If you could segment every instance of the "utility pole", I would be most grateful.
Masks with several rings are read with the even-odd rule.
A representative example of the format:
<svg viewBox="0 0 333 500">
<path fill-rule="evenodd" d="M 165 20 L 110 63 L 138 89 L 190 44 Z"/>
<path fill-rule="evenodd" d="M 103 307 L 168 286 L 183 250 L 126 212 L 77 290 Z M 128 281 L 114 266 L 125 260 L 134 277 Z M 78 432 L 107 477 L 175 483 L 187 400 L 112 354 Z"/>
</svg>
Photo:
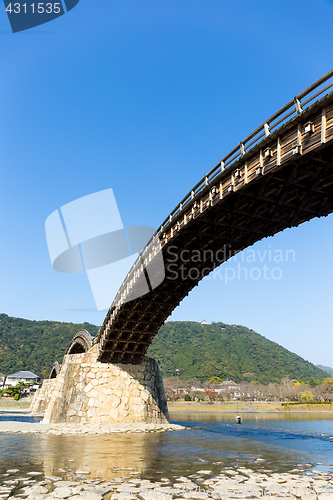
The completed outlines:
<svg viewBox="0 0 333 500">
<path fill-rule="evenodd" d="M 177 397 L 178 395 L 179 380 L 179 375 L 180 369 L 176 369 L 175 372 L 176 370 L 177 378 Z"/>
</svg>

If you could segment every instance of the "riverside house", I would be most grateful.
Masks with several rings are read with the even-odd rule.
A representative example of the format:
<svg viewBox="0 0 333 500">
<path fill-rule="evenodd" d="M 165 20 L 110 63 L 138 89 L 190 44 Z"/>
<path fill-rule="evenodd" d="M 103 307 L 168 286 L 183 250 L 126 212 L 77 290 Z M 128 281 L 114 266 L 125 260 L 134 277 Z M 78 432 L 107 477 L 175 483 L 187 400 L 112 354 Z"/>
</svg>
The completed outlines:
<svg viewBox="0 0 333 500">
<path fill-rule="evenodd" d="M 21 371 L 7 376 L 5 380 L 4 387 L 6 388 L 15 386 L 20 382 L 28 383 L 36 385 L 40 380 L 40 378 L 36 375 L 29 371 Z"/>
</svg>

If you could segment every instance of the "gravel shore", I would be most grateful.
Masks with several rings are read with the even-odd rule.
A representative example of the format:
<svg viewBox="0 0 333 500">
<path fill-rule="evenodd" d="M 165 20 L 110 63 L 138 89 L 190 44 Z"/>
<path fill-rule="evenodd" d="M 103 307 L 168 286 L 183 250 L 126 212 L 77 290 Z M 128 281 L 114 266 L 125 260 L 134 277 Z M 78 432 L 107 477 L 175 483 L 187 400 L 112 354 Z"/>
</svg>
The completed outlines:
<svg viewBox="0 0 333 500">
<path fill-rule="evenodd" d="M 277 474 L 270 470 L 255 472 L 245 467 L 227 468 L 222 467 L 220 475 L 212 476 L 212 470 L 199 470 L 194 474 L 187 476 L 174 476 L 170 479 L 165 477 L 157 481 L 153 481 L 138 477 L 138 472 L 133 468 L 121 469 L 113 468 L 115 476 L 111 481 L 105 481 L 101 478 L 89 479 L 90 470 L 82 470 L 60 469 L 57 476 L 45 476 L 39 471 L 29 471 L 23 477 L 18 469 L 10 469 L 0 477 L 0 498 L 6 499 L 49 500 L 59 499 L 86 500 L 173 500 L 181 499 L 206 500 L 212 499 L 219 500 L 230 498 L 292 497 L 303 500 L 314 500 L 321 498 L 329 500 L 333 499 L 333 479 L 332 472 L 326 473 L 319 471 L 309 471 L 305 469 L 295 469 L 287 473 Z M 123 475 L 119 476 L 121 470 Z"/>
</svg>

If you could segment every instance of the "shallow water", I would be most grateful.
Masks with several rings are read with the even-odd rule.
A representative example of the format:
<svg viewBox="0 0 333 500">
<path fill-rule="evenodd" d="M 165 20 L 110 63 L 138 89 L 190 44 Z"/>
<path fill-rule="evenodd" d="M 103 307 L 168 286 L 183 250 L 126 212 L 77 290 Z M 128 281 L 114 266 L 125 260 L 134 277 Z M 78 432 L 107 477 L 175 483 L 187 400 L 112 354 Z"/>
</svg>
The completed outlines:
<svg viewBox="0 0 333 500">
<path fill-rule="evenodd" d="M 41 418 L 26 415 L 26 412 L 21 412 L 23 413 L 19 414 L 16 412 L 10 413 L 7 411 L 1 411 L 0 409 L 0 422 L 3 421 L 10 421 L 25 422 L 30 423 L 39 422 Z"/>
<path fill-rule="evenodd" d="M 248 466 L 253 469 L 260 468 L 266 468 L 281 472 L 296 468 L 305 463 L 315 465 L 317 469 L 325 470 L 333 464 L 333 415 L 325 413 L 299 414 L 263 414 L 243 414 L 242 425 L 236 425 L 234 414 L 189 414 L 183 413 L 180 420 L 183 424 L 192 426 L 187 440 L 194 439 L 195 443 L 192 447 L 197 449 L 208 462 L 215 461 L 223 461 L 225 465 L 235 465 Z M 180 423 L 176 414 L 173 414 L 174 421 Z M 324 463 L 325 467 L 316 465 Z"/>
<path fill-rule="evenodd" d="M 225 467 L 236 466 L 245 466 L 255 470 L 271 470 L 275 472 L 285 472 L 295 468 L 333 470 L 333 414 L 243 414 L 243 425 L 235 424 L 235 414 L 196 413 L 172 413 L 172 422 L 188 426 L 187 430 L 159 433 L 144 433 L 101 435 L 73 435 L 63 436 L 32 434 L 0 433 L 0 474 L 11 468 L 18 468 L 23 472 L 34 470 L 42 472 L 46 475 L 58 475 L 60 469 L 66 468 L 69 475 L 78 469 L 91 471 L 90 477 L 101 477 L 107 479 L 120 475 L 135 476 L 135 471 L 143 478 L 159 479 L 163 476 L 172 479 L 176 476 L 193 474 L 202 469 L 208 469 L 217 474 Z M 24 414 L 21 418 L 24 422 Z"/>
</svg>

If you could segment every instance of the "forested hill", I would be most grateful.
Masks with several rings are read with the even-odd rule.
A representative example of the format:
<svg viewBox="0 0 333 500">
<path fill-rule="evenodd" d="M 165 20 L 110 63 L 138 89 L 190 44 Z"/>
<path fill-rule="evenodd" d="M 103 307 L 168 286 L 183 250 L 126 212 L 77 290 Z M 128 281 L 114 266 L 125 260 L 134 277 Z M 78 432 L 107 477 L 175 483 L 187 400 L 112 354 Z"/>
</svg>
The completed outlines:
<svg viewBox="0 0 333 500">
<path fill-rule="evenodd" d="M 327 374 L 307 361 L 253 331 L 241 326 L 229 325 L 222 323 L 214 323 L 210 325 L 201 325 L 195 322 L 168 322 L 162 327 L 149 348 L 147 354 L 158 359 L 164 376 L 175 376 L 175 369 L 180 369 L 181 378 L 188 378 L 208 379 L 213 376 L 237 381 L 248 380 L 256 380 L 262 383 L 279 381 L 285 376 L 305 382 L 311 377 L 318 379 L 326 378 Z M 22 370 L 29 370 L 46 379 L 55 360 L 61 362 L 72 338 L 81 329 L 88 330 L 92 336 L 97 335 L 99 327 L 88 323 L 79 324 L 48 321 L 33 321 L 10 317 L 5 314 L 0 314 L 0 373 L 8 374 Z"/>
<path fill-rule="evenodd" d="M 306 382 L 312 377 L 319 380 L 328 377 L 326 373 L 312 364 L 274 342 L 270 341 L 257 333 L 242 326 L 229 325 L 222 323 L 216 323 L 204 325 L 194 322 L 168 322 L 162 327 L 149 348 L 147 354 L 159 360 L 163 376 L 175 376 L 175 370 L 180 369 L 180 377 L 186 379 L 193 378 L 208 379 L 214 375 L 224 380 L 229 379 L 236 381 L 257 381 L 261 383 L 276 382 L 287 376 L 293 379 Z"/>
<path fill-rule="evenodd" d="M 48 378 L 53 364 L 56 359 L 60 364 L 73 337 L 79 330 L 83 329 L 88 330 L 92 336 L 97 335 L 99 328 L 88 323 L 79 324 L 48 321 L 34 321 L 18 318 L 14 318 L 10 317 L 5 314 L 0 314 L 0 372 L 6 375 L 23 370 L 29 370 L 41 377 Z"/>
</svg>

